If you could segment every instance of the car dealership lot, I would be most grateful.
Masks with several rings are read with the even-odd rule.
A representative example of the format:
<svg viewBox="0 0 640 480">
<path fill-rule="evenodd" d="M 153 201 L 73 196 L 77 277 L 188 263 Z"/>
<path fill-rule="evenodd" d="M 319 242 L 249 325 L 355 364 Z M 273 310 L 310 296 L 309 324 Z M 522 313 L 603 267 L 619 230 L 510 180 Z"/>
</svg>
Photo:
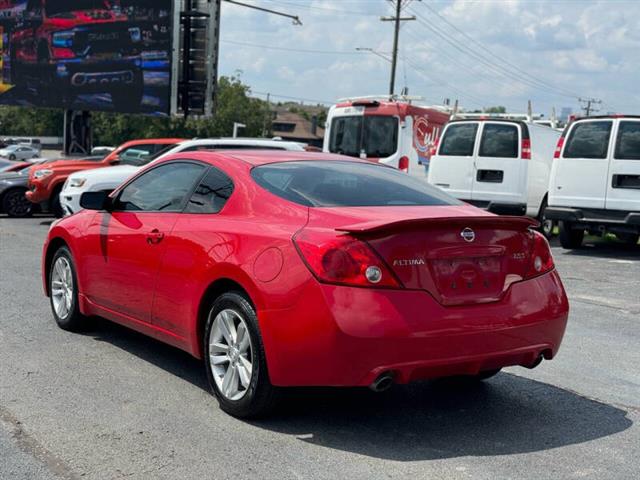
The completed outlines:
<svg viewBox="0 0 640 480">
<path fill-rule="evenodd" d="M 66 334 L 55 326 L 40 281 L 40 251 L 51 218 L 12 220 L 0 219 L 0 460 L 0 478 L 408 478 L 636 478 L 640 465 L 640 372 L 640 247 L 627 249 L 602 243 L 571 253 L 555 247 L 556 261 L 571 299 L 572 309 L 567 335 L 557 358 L 531 371 L 515 367 L 483 385 L 472 387 L 446 382 L 427 382 L 376 395 L 368 391 L 317 389 L 296 391 L 275 416 L 263 421 L 240 422 L 220 411 L 215 400 L 206 391 L 206 378 L 199 362 L 182 352 L 107 322 L 98 322 L 93 330 L 83 335 Z"/>
</svg>

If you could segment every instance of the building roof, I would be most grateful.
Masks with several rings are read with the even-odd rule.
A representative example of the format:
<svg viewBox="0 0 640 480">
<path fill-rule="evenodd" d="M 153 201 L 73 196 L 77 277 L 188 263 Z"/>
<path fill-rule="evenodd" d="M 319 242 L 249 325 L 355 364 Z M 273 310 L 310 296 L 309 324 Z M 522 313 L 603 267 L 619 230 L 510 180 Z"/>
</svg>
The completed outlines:
<svg viewBox="0 0 640 480">
<path fill-rule="evenodd" d="M 313 122 L 305 118 L 300 114 L 287 111 L 277 111 L 276 116 L 272 124 L 272 134 L 283 139 L 293 139 L 305 141 L 315 141 L 324 139 L 324 128 L 317 126 L 314 134 L 313 129 Z"/>
</svg>

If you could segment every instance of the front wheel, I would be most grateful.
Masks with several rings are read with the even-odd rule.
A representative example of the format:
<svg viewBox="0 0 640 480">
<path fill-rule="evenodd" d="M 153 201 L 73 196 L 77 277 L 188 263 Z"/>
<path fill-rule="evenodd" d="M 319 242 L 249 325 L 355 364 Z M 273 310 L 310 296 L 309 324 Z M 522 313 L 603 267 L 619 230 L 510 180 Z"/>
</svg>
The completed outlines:
<svg viewBox="0 0 640 480">
<path fill-rule="evenodd" d="M 3 211 L 10 217 L 15 218 L 25 218 L 32 215 L 34 206 L 25 196 L 26 190 L 22 189 L 14 189 L 6 193 L 3 199 L 2 206 Z"/>
<path fill-rule="evenodd" d="M 268 374 L 266 358 L 255 311 L 245 296 L 241 293 L 231 292 L 222 295 L 213 304 L 208 315 L 204 338 L 203 350 L 207 378 L 212 392 L 218 399 L 221 409 L 233 416 L 241 418 L 257 417 L 270 411 L 275 404 L 278 390 L 271 385 Z"/>
<path fill-rule="evenodd" d="M 80 331 L 86 324 L 86 318 L 80 313 L 78 299 L 78 285 L 76 271 L 72 255 L 67 247 L 60 247 L 56 252 L 50 264 L 49 283 L 50 302 L 54 318 L 58 326 L 62 329 L 69 331 Z"/>
<path fill-rule="evenodd" d="M 9 157 L 9 160 L 14 161 L 16 160 L 16 156 L 13 154 L 12 153 Z"/>
<path fill-rule="evenodd" d="M 562 247 L 566 249 L 576 249 L 581 248 L 584 237 L 584 229 L 575 229 L 570 222 L 566 222 L 562 221 L 564 222 L 560 222 L 560 242 Z"/>
</svg>

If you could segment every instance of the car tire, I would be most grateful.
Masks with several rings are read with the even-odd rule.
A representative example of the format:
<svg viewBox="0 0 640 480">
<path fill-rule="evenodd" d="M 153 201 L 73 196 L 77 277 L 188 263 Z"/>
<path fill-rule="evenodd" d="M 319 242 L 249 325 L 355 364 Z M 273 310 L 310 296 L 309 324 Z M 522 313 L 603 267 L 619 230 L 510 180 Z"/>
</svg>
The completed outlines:
<svg viewBox="0 0 640 480">
<path fill-rule="evenodd" d="M 14 161 L 16 160 L 16 156 L 13 154 L 12 154 L 8 157 L 10 161 Z"/>
<path fill-rule="evenodd" d="M 48 281 L 51 307 L 54 318 L 57 324 L 61 329 L 74 332 L 81 331 L 87 326 L 87 318 L 80 313 L 78 298 L 78 284 L 75 266 L 71 253 L 67 247 L 63 246 L 58 249 L 54 255 L 50 264 Z"/>
<path fill-rule="evenodd" d="M 542 204 L 538 218 L 540 225 L 539 231 L 548 239 L 550 239 L 553 237 L 554 231 L 557 223 L 552 220 L 548 220 L 546 217 L 547 202 L 545 198 Z"/>
<path fill-rule="evenodd" d="M 559 235 L 561 246 L 566 249 L 576 249 L 581 248 L 584 237 L 584 230 L 574 228 L 572 223 L 562 221 L 564 222 L 560 222 L 560 235 Z"/>
<path fill-rule="evenodd" d="M 64 218 L 64 211 L 60 200 L 61 188 L 56 188 L 53 193 L 51 197 L 50 204 L 50 210 L 56 218 Z"/>
<path fill-rule="evenodd" d="M 25 196 L 26 190 L 21 188 L 18 188 L 7 191 L 5 194 L 2 201 L 2 211 L 12 218 L 23 218 L 30 217 L 33 213 L 34 206 Z"/>
<path fill-rule="evenodd" d="M 214 301 L 208 313 L 203 340 L 204 363 L 209 386 L 216 397 L 222 410 L 237 418 L 253 418 L 265 415 L 274 408 L 280 391 L 270 383 L 265 353 L 255 311 L 245 294 L 237 292 L 230 292 L 222 295 Z"/>
<path fill-rule="evenodd" d="M 632 246 L 637 245 L 640 238 L 640 235 L 631 233 L 617 233 L 616 236 L 620 241 L 628 245 Z"/>
</svg>

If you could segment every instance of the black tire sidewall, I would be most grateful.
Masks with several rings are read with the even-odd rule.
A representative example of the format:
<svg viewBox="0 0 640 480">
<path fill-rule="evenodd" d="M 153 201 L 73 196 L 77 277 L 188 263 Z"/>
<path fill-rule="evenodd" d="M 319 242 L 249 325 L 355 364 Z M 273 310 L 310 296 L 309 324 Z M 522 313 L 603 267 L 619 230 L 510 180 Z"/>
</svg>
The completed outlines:
<svg viewBox="0 0 640 480">
<path fill-rule="evenodd" d="M 257 316 L 254 309 L 246 296 L 238 292 L 230 292 L 222 295 L 215 300 L 209 310 L 203 338 L 204 364 L 209 387 L 218 400 L 222 410 L 236 417 L 245 418 L 260 416 L 270 410 L 275 391 L 269 380 L 265 354 L 262 340 L 259 329 Z M 250 385 L 246 393 L 240 400 L 234 401 L 228 400 L 219 390 L 214 379 L 209 360 L 209 336 L 216 316 L 221 310 L 232 309 L 241 315 L 247 326 L 252 344 L 252 375 Z"/>
<path fill-rule="evenodd" d="M 560 222 L 560 242 L 563 248 L 568 249 L 577 249 L 581 247 L 583 242 L 584 234 L 584 230 L 578 230 L 573 228 L 571 223 L 562 221 L 564 222 Z"/>
<path fill-rule="evenodd" d="M 3 211 L 10 217 L 15 218 L 25 218 L 31 216 L 33 212 L 33 206 L 26 213 L 18 215 L 11 211 L 11 208 L 9 204 L 9 200 L 12 195 L 20 194 L 24 195 L 26 192 L 26 190 L 19 189 L 15 189 L 7 192 L 3 198 L 2 207 Z M 28 202 L 25 197 L 24 201 Z"/>
<path fill-rule="evenodd" d="M 49 268 L 49 274 L 48 283 L 51 309 L 55 320 L 59 327 L 65 330 L 72 331 L 76 331 L 80 329 L 82 323 L 83 317 L 79 310 L 78 293 L 78 284 L 76 270 L 72 255 L 69 249 L 65 245 L 57 250 L 52 259 Z M 68 261 L 71 268 L 73 283 L 73 289 L 71 313 L 64 320 L 56 314 L 53 301 L 52 286 L 52 281 L 54 266 L 56 262 L 60 257 L 64 257 Z"/>
</svg>

